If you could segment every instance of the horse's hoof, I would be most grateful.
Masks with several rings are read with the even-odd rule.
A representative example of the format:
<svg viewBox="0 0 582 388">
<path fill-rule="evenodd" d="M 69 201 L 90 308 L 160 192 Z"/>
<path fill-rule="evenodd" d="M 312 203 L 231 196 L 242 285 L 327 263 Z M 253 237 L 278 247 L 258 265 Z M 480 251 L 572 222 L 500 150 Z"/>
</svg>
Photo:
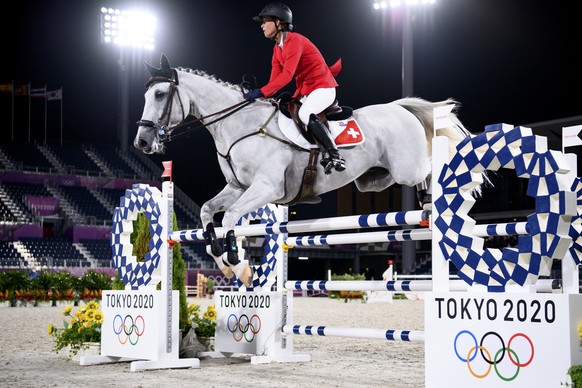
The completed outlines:
<svg viewBox="0 0 582 388">
<path fill-rule="evenodd" d="M 231 267 L 230 267 L 225 264 L 226 265 L 220 266 L 219 267 L 220 269 L 226 277 L 226 278 L 230 279 L 234 277 L 235 275 Z"/>
<path fill-rule="evenodd" d="M 234 266 L 235 274 L 240 281 L 247 287 L 252 287 L 253 283 L 253 272 L 252 268 L 248 265 L 248 261 L 240 264 L 235 267 Z"/>
<path fill-rule="evenodd" d="M 222 273 L 224 274 L 227 279 L 232 279 L 234 277 L 234 273 L 230 267 L 226 267 L 221 269 Z"/>
<path fill-rule="evenodd" d="M 241 281 L 246 287 L 250 287 L 249 288 L 253 286 L 253 271 L 249 268 L 251 267 L 247 267 L 247 271 L 246 269 L 245 274 L 241 279 Z"/>
</svg>

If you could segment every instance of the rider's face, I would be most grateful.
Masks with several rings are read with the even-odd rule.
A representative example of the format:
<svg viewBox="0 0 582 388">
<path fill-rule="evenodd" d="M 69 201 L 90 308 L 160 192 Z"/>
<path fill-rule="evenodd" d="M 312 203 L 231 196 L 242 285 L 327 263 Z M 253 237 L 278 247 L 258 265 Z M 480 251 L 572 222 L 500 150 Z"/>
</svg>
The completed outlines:
<svg viewBox="0 0 582 388">
<path fill-rule="evenodd" d="M 276 21 L 271 18 L 265 17 L 262 22 L 261 27 L 266 38 L 273 38 L 277 34 L 277 30 Z"/>
</svg>

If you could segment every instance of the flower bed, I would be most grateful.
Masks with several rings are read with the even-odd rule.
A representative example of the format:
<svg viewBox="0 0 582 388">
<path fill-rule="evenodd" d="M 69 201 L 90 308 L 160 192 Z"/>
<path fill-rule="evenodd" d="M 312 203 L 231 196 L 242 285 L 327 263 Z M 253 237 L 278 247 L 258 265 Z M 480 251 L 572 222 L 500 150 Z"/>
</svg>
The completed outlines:
<svg viewBox="0 0 582 388">
<path fill-rule="evenodd" d="M 112 289 L 112 280 L 108 274 L 95 271 L 88 271 L 78 278 L 67 271 L 52 272 L 47 270 L 42 270 L 38 272 L 19 271 L 12 271 L 0 272 L 0 303 L 7 301 L 10 307 L 25 306 L 36 306 L 48 302 L 53 306 L 57 306 L 58 302 L 65 302 L 78 305 L 80 301 L 100 300 L 102 289 Z"/>
</svg>

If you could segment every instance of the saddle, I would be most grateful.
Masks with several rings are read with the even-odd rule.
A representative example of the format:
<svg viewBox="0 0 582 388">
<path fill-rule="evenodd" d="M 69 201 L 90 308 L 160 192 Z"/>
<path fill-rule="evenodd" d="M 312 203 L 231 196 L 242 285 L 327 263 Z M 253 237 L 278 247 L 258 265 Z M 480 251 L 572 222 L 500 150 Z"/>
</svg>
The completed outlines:
<svg viewBox="0 0 582 388">
<path fill-rule="evenodd" d="M 295 125 L 304 138 L 311 144 L 317 144 L 315 140 L 300 119 L 298 115 L 298 111 L 302 105 L 301 101 L 297 99 L 293 99 L 289 93 L 284 93 L 278 97 L 278 105 L 280 112 L 284 114 L 288 118 L 292 119 Z M 353 108 L 346 106 L 340 106 L 336 98 L 333 103 L 322 112 L 317 115 L 320 120 L 324 123 L 329 131 L 329 126 L 328 121 L 343 120 L 350 118 L 353 113 Z"/>
</svg>

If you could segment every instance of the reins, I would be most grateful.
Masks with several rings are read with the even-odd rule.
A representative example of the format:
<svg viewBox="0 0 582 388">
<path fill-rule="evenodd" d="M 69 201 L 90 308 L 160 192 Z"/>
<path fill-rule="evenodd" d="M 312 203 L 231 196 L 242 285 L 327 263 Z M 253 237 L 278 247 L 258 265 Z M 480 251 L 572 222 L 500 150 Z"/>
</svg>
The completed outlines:
<svg viewBox="0 0 582 388">
<path fill-rule="evenodd" d="M 167 128 L 167 125 L 157 126 L 155 123 L 149 120 L 141 120 L 137 122 L 138 126 L 143 126 L 157 129 L 157 135 L 160 142 L 168 142 L 173 140 L 177 137 L 183 135 L 200 128 L 214 124 L 224 119 L 250 105 L 254 101 L 244 100 L 233 105 L 202 117 L 197 117 L 191 114 L 192 108 L 192 102 L 187 116 L 179 94 L 178 95 L 183 117 L 181 122 L 171 128 Z M 246 139 L 256 135 L 269 137 L 286 145 L 298 151 L 307 152 L 311 150 L 299 146 L 288 140 L 277 136 L 267 131 L 267 127 L 274 117 L 278 109 L 278 105 L 273 102 L 274 109 L 265 122 L 256 130 L 240 137 L 231 144 L 225 155 L 217 151 L 217 154 L 226 160 L 237 183 L 241 188 L 243 186 L 238 179 L 231 161 L 230 153 L 234 146 L 240 142 Z M 167 124 L 169 123 L 171 110 L 178 83 L 177 77 L 177 73 L 173 72 L 173 78 L 167 77 L 152 77 L 145 86 L 148 86 L 156 82 L 170 82 L 171 86 L 171 91 L 160 121 L 165 118 Z M 220 116 L 206 123 L 203 121 L 218 115 Z M 182 131 L 174 135 L 176 130 Z"/>
<path fill-rule="evenodd" d="M 242 109 L 253 102 L 245 100 L 226 108 L 208 115 L 200 117 L 196 117 L 190 114 L 185 117 L 183 121 L 172 128 L 172 132 L 168 141 L 172 140 L 176 137 L 186 134 L 189 132 L 208 125 L 211 125 L 223 119 L 224 119 Z M 221 114 L 227 112 L 224 116 L 221 116 L 207 123 L 204 123 L 204 120 L 217 115 Z M 176 130 L 184 128 L 182 132 L 175 134 L 172 133 Z M 191 125 L 196 123 L 200 123 L 199 125 L 192 127 Z M 192 120 L 188 120 L 189 118 L 193 118 Z"/>
</svg>

